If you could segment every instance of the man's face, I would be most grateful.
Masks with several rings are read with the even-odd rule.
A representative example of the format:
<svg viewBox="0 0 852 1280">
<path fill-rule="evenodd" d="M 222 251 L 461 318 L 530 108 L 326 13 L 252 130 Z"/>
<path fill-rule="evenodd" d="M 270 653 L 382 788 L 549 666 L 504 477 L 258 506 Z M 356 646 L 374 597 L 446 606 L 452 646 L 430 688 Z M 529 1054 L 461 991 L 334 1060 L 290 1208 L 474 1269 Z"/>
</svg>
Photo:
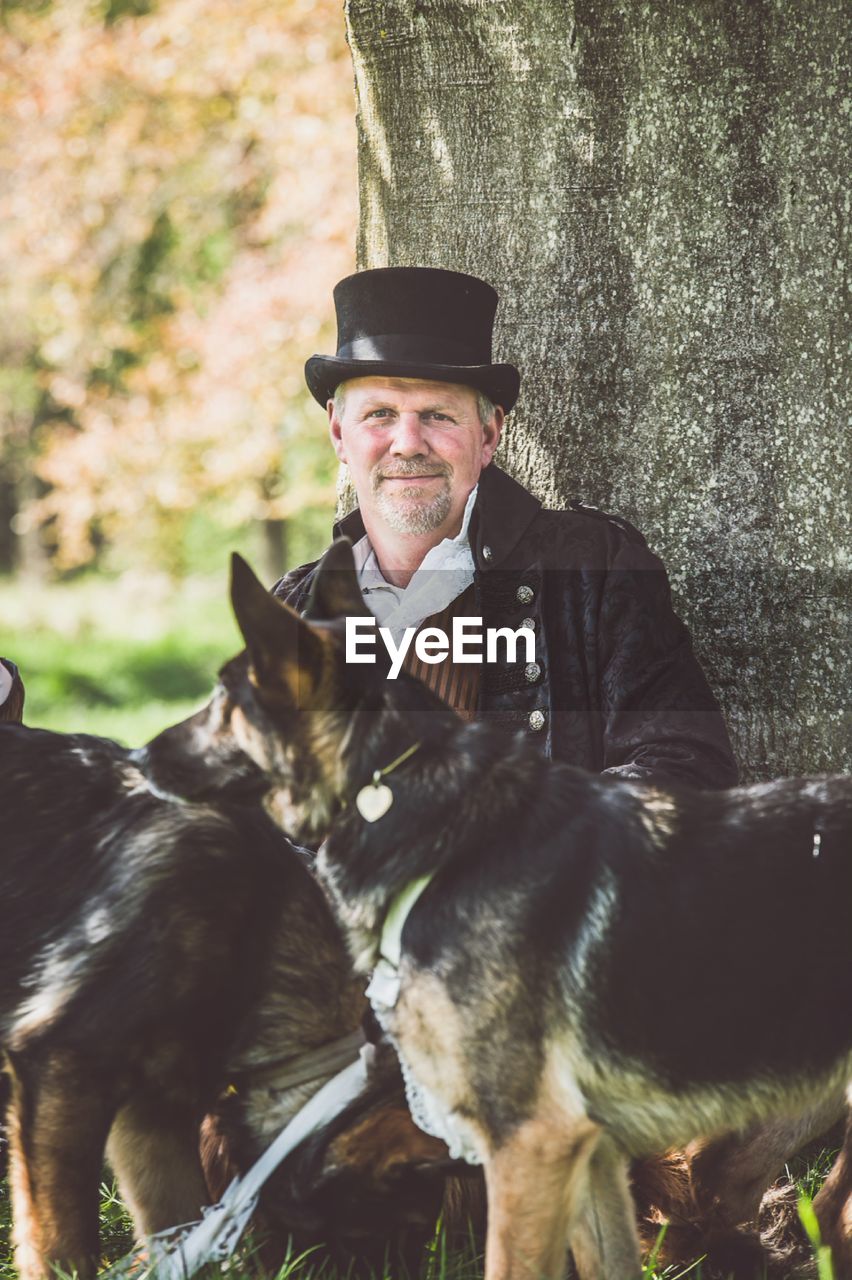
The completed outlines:
<svg viewBox="0 0 852 1280">
<path fill-rule="evenodd" d="M 338 415 L 332 400 L 328 403 L 331 437 L 338 459 L 348 464 L 367 529 L 376 521 L 398 534 L 435 534 L 435 542 L 458 532 L 467 498 L 477 482 L 482 468 L 489 463 L 500 439 L 503 417 L 500 407 L 487 426 L 480 421 L 476 391 L 463 385 L 404 378 L 367 377 L 350 380 L 337 390 L 343 393 L 343 411 Z"/>
</svg>

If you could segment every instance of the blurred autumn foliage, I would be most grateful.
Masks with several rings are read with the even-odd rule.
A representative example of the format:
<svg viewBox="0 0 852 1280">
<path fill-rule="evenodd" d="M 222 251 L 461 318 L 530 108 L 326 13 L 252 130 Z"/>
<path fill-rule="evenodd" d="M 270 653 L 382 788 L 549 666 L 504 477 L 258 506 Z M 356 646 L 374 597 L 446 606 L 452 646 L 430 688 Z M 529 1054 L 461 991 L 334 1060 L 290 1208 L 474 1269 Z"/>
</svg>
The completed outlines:
<svg viewBox="0 0 852 1280">
<path fill-rule="evenodd" d="M 333 500 L 335 467 L 320 411 L 304 391 L 303 362 L 315 350 L 333 350 L 332 283 L 354 268 L 356 193 L 352 75 L 340 0 L 64 0 L 3 5 L 0 39 L 0 568 L 58 573 L 84 564 L 149 561 L 179 574 L 184 567 L 187 525 L 201 515 L 230 528 L 259 521 L 266 534 L 267 573 L 281 571 L 288 521 Z"/>
</svg>

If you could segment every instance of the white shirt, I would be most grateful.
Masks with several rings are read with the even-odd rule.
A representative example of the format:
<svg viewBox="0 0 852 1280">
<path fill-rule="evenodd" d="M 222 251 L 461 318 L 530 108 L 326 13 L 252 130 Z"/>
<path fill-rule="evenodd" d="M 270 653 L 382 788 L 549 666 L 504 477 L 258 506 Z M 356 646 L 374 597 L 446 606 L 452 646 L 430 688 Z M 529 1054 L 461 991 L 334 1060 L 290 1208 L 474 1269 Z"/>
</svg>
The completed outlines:
<svg viewBox="0 0 852 1280">
<path fill-rule="evenodd" d="M 406 587 L 398 587 L 389 583 L 382 575 L 367 534 L 354 545 L 353 552 L 360 586 L 366 603 L 381 625 L 389 628 L 397 644 L 407 627 L 419 627 L 425 619 L 443 610 L 463 593 L 474 579 L 474 561 L 468 535 L 470 521 L 478 489 L 477 485 L 467 499 L 460 531 L 454 538 L 445 538 L 428 552 Z"/>
</svg>

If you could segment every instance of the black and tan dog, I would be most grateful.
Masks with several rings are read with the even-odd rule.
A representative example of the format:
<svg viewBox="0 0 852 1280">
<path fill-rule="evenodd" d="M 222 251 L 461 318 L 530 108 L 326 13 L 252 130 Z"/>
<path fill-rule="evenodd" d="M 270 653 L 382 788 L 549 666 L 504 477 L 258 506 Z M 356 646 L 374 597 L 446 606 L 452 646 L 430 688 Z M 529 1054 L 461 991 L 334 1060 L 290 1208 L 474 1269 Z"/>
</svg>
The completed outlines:
<svg viewBox="0 0 852 1280">
<path fill-rule="evenodd" d="M 55 734 L 11 724 L 0 726 L 0 1063 L 11 1077 L 11 1176 L 17 1265 L 24 1280 L 48 1275 L 54 1262 L 89 1276 L 98 1258 L 98 1190 L 105 1146 L 141 1236 L 195 1219 L 209 1197 L 199 1157 L 199 1125 L 209 1110 L 204 1147 L 208 1169 L 225 1133 L 232 1166 L 243 1172 L 312 1093 L 340 1068 L 342 1050 L 354 1058 L 365 998 L 327 904 L 305 861 L 260 808 L 249 802 L 260 772 L 247 761 L 199 803 L 178 802 L 151 790 L 127 750 L 102 738 Z M 380 1063 L 365 1076 L 363 1095 L 295 1152 L 280 1170 L 269 1204 L 280 1236 L 294 1230 L 300 1244 L 337 1241 L 341 1250 L 367 1248 L 371 1234 L 386 1240 L 400 1222 L 431 1224 L 440 1202 L 446 1153 L 441 1143 L 418 1132 L 408 1119 L 393 1063 Z M 215 1102 L 227 1081 L 236 1081 L 237 1093 Z"/>
<path fill-rule="evenodd" d="M 268 810 L 295 839 L 326 835 L 318 865 L 361 972 L 378 971 L 373 999 L 405 1062 L 414 1110 L 428 1127 L 484 1165 L 489 1204 L 487 1275 L 491 1280 L 562 1276 L 569 1243 L 583 1277 L 631 1280 L 641 1269 L 626 1174 L 627 1158 L 747 1125 L 775 1113 L 802 1111 L 847 1089 L 852 1070 L 852 779 L 781 781 L 720 794 L 667 790 L 596 776 L 543 760 L 531 746 L 480 723 L 464 725 L 417 681 L 387 681 L 377 668 L 345 665 L 337 616 L 362 610 L 349 548 L 338 543 L 326 556 L 305 621 L 266 593 L 242 561 L 234 561 L 233 604 L 248 650 L 224 668 L 222 689 L 209 708 L 152 743 L 143 766 L 157 780 L 185 762 L 180 786 L 192 796 L 251 762 L 268 777 Z M 840 1275 L 852 1275 L 848 1182 L 841 1168 L 819 1208 Z"/>
</svg>

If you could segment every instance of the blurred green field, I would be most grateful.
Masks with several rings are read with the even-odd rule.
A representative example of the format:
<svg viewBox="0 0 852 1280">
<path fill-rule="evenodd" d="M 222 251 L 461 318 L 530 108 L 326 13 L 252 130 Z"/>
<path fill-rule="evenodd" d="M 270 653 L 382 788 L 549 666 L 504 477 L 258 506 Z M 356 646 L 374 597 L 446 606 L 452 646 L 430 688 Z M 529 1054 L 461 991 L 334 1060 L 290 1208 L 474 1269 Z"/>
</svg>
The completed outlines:
<svg viewBox="0 0 852 1280">
<path fill-rule="evenodd" d="M 189 578 L 176 583 L 166 575 L 128 573 L 112 578 L 96 576 L 36 588 L 20 580 L 0 580 L 0 654 L 17 662 L 26 685 L 26 724 L 66 732 L 85 732 L 111 737 L 130 746 L 139 746 L 163 728 L 182 718 L 206 700 L 220 665 L 242 646 L 227 599 L 227 576 L 224 567 L 221 575 Z"/>
</svg>

